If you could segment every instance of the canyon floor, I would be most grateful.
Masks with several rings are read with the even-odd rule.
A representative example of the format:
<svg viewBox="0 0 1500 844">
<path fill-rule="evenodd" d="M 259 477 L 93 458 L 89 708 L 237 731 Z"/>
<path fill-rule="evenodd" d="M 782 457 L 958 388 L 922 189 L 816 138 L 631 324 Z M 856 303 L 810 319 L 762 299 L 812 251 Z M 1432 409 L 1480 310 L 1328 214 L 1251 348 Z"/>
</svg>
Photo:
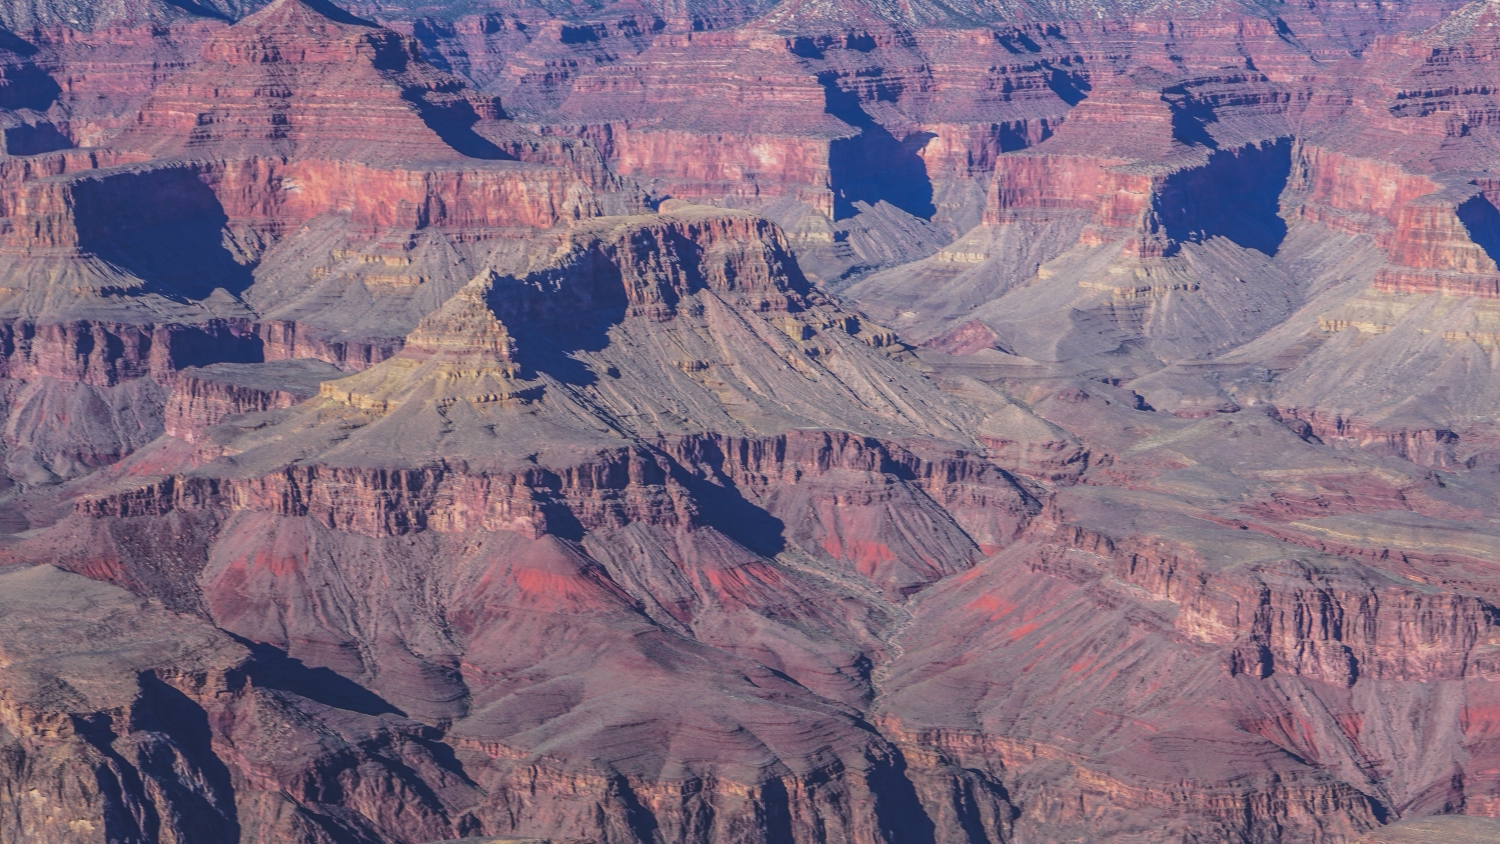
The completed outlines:
<svg viewBox="0 0 1500 844">
<path fill-rule="evenodd" d="M 0 844 L 416 844 L 448 840 L 682 844 L 1320 844 L 1500 840 L 1500 297 L 1500 3 L 1196 0 L 371 0 L 0 0 Z"/>
</svg>

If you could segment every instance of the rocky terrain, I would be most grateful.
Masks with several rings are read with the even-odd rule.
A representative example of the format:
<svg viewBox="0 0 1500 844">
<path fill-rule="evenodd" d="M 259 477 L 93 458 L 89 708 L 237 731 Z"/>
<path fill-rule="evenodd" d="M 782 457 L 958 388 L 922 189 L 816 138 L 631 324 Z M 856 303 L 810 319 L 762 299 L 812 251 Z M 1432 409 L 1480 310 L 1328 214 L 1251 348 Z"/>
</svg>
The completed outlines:
<svg viewBox="0 0 1500 844">
<path fill-rule="evenodd" d="M 1494 840 L 1500 799 L 1500 6 L 1494 3 L 974 2 L 815 0 L 610 3 L 6 0 L 0 17 L 0 843 L 590 841 L 599 844 L 1066 844 L 1287 844 Z"/>
<path fill-rule="evenodd" d="M 1452 815 L 1445 815 L 1398 823 L 1371 834 L 1361 841 L 1371 844 L 1427 844 L 1431 842 L 1443 842 L 1447 844 L 1466 844 L 1491 841 L 1500 835 L 1500 827 L 1494 820 Z"/>
</svg>

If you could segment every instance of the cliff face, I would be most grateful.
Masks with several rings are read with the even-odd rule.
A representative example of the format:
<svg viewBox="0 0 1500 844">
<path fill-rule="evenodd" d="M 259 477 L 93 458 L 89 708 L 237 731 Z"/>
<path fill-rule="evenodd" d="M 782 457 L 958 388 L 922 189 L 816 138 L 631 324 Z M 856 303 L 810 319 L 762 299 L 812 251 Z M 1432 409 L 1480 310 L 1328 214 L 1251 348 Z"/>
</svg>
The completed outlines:
<svg viewBox="0 0 1500 844">
<path fill-rule="evenodd" d="M 599 190 L 634 208 L 592 149 L 529 134 L 503 119 L 493 99 L 470 93 L 462 81 L 421 62 L 416 42 L 329 6 L 283 3 L 234 27 L 190 25 L 160 33 L 117 32 L 120 51 L 101 47 L 98 35 L 62 32 L 17 48 L 33 68 L 63 68 L 33 96 L 21 87 L 31 78 L 17 70 L 13 105 L 26 120 L 48 120 L 70 148 L 7 159 L 0 168 L 0 249 L 5 256 L 4 317 L 6 372 L 18 379 L 52 378 L 104 387 L 143 376 L 169 386 L 183 366 L 312 357 L 354 369 L 390 357 L 424 310 L 457 288 L 449 274 L 503 241 L 599 213 Z M 300 301 L 278 289 L 288 274 L 329 273 L 320 255 L 392 251 L 396 255 L 347 262 L 355 272 L 331 274 L 324 292 Z M 339 295 L 367 296 L 370 290 L 390 303 L 349 319 Z M 269 281 L 271 307 L 258 310 L 244 304 L 261 293 L 256 280 Z M 419 240 L 429 243 L 428 265 L 410 257 Z M 102 114 L 95 103 L 105 99 L 126 112 Z M 372 269 L 404 269 L 394 283 Z M 161 57 L 156 65 L 139 64 L 154 49 Z"/>
<path fill-rule="evenodd" d="M 1302 149 L 1289 189 L 1304 196 L 1298 215 L 1350 233 L 1369 235 L 1387 252 L 1391 265 L 1376 275 L 1375 290 L 1385 293 L 1437 293 L 1453 296 L 1496 297 L 1497 264 L 1487 250 L 1491 246 L 1496 210 L 1478 180 L 1448 185 L 1429 176 L 1410 173 L 1396 164 L 1354 158 L 1324 149 Z"/>
<path fill-rule="evenodd" d="M 1200 242 L 1219 235 L 1246 247 L 1274 251 L 1287 228 L 1279 217 L 1279 195 L 1287 180 L 1289 145 L 1284 139 L 1217 151 L 1164 172 L 1152 173 L 1121 158 L 1065 155 L 1012 156 L 998 164 L 982 222 L 988 226 L 1003 226 L 1025 216 L 1066 216 L 1070 212 L 1080 213 L 1085 223 L 1080 238 L 1081 244 L 1094 246 L 1125 241 L 1123 254 L 1135 257 L 1163 257 L 1176 254 L 1184 241 Z M 1239 200 L 1228 208 L 1220 199 L 1227 192 Z"/>
<path fill-rule="evenodd" d="M 1439 550 L 1437 533 L 1420 552 L 1413 532 L 1396 541 L 1374 514 L 1392 507 L 1431 512 L 1422 481 L 1399 489 L 1329 474 L 1321 500 L 1308 495 L 1294 511 L 1289 489 L 1251 508 L 1209 495 L 1197 500 L 1210 511 L 1175 515 L 1107 488 L 1076 487 L 1055 497 L 1021 542 L 921 595 L 889 676 L 891 692 L 877 703 L 904 750 L 970 769 L 984 764 L 1022 812 L 1013 823 L 1014 835 L 1118 836 L 1107 816 L 1121 808 L 1170 829 L 1193 825 L 1221 836 L 1260 834 L 1244 819 L 1274 816 L 1290 840 L 1349 840 L 1378 821 L 1384 803 L 1414 813 L 1465 804 L 1469 787 L 1486 794 L 1485 776 L 1457 756 L 1418 757 L 1386 731 L 1416 716 L 1423 730 L 1445 730 L 1452 747 L 1475 746 L 1464 735 L 1474 722 L 1415 715 L 1483 706 L 1493 671 L 1493 605 L 1431 586 L 1489 574 L 1486 562 L 1456 570 L 1458 549 Z M 1108 473 L 1148 489 L 1175 475 L 1178 508 L 1193 481 L 1247 464 L 1196 450 L 1215 422 L 1177 422 L 1171 454 L 1149 445 L 1128 460 L 1112 461 Z M 1241 450 L 1268 468 L 1287 465 L 1274 455 L 1287 441 L 1272 419 L 1234 422 Z M 1362 773 L 1399 757 L 1411 766 L 1396 778 Z M 1122 695 L 1131 700 L 1127 717 L 1098 703 Z M 1341 471 L 1336 463 L 1304 465 L 1309 477 Z M 1420 677 L 1423 692 L 1415 698 L 1394 690 Z M 958 701 L 935 702 L 938 689 L 962 689 Z M 1196 460 L 1185 475 L 1180 457 Z"/>
<path fill-rule="evenodd" d="M 244 364 L 222 363 L 203 368 L 194 367 L 177 371 L 172 383 L 172 390 L 164 409 L 164 424 L 167 435 L 192 443 L 208 429 L 221 423 L 230 417 L 288 408 L 317 394 L 323 380 L 343 375 L 339 369 L 315 359 L 303 359 L 293 362 L 262 364 Z"/>
<path fill-rule="evenodd" d="M 1496 532 L 1500 215 L 1491 77 L 1500 31 L 1490 5 L 1179 6 L 696 2 L 650 12 L 619 5 L 274 3 L 1 6 L 0 233 L 0 842 L 421 842 L 481 837 L 612 843 L 1060 844 L 1073 841 L 1341 844 L 1432 814 L 1500 815 L 1500 532 Z"/>
</svg>

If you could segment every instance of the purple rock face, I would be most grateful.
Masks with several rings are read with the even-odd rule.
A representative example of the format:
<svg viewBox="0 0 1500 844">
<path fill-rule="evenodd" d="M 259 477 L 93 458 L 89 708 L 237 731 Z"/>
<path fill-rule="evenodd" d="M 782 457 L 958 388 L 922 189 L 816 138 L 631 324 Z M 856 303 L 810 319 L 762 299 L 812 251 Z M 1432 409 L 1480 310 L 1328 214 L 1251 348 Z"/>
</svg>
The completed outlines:
<svg viewBox="0 0 1500 844">
<path fill-rule="evenodd" d="M 415 844 L 450 840 L 616 844 L 1415 844 L 1493 841 L 1500 808 L 1500 122 L 1500 18 L 1492 4 L 1190 5 L 799 2 L 636 4 L 115 2 L 82 4 L 0 2 L 0 678 L 0 844 Z"/>
</svg>

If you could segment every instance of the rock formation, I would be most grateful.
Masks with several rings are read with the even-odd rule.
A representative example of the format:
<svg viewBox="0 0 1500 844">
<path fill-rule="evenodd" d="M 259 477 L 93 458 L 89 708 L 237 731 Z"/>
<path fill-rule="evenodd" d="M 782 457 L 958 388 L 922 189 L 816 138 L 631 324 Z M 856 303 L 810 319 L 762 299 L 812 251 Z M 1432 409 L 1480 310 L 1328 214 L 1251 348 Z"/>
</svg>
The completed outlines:
<svg viewBox="0 0 1500 844">
<path fill-rule="evenodd" d="M 1333 4 L 714 2 L 675 4 L 64 2 L 0 3 L 0 707 L 0 842 L 349 842 L 512 841 L 998 844 L 1208 842 L 1319 844 L 1483 837 L 1500 810 L 1500 421 L 1500 160 L 1493 79 L 1500 32 L 1494 3 Z"/>
</svg>

